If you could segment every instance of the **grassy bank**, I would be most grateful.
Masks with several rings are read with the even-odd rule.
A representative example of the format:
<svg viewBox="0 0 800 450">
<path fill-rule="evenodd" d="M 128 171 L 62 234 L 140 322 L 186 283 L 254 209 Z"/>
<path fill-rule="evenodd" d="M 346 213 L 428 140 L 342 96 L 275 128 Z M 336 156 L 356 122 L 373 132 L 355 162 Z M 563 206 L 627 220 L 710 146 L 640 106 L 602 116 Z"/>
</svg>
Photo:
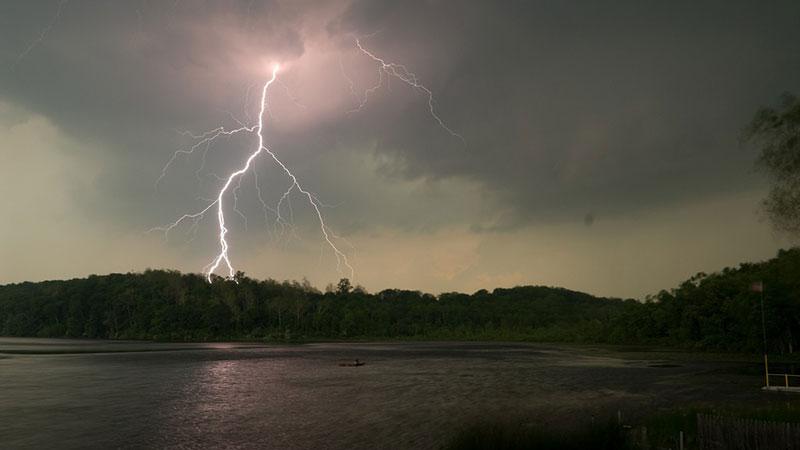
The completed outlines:
<svg viewBox="0 0 800 450">
<path fill-rule="evenodd" d="M 698 448 L 697 415 L 703 414 L 726 418 L 752 419 L 762 421 L 781 423 L 800 423 L 800 404 L 794 399 L 800 399 L 799 395 L 795 397 L 779 396 L 765 404 L 753 405 L 689 406 L 652 414 L 632 423 L 619 423 L 615 417 L 598 422 L 575 424 L 561 428 L 554 428 L 549 424 L 544 424 L 522 418 L 488 420 L 472 423 L 456 431 L 445 447 L 449 450 L 514 449 L 594 449 L 598 450 L 613 449 L 637 449 L 678 448 L 681 432 L 685 449 Z"/>
</svg>

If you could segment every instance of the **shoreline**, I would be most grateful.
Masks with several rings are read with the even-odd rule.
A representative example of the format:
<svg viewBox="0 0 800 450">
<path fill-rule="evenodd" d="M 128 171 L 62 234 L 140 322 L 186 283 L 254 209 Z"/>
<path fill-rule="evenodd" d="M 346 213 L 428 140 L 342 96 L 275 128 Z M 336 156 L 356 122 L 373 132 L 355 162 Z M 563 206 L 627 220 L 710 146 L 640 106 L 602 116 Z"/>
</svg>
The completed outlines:
<svg viewBox="0 0 800 450">
<path fill-rule="evenodd" d="M 761 364 L 763 355 L 750 353 L 715 351 L 662 346 L 610 344 L 485 340 L 381 339 L 313 339 L 298 341 L 231 340 L 207 341 L 179 341 L 118 339 L 93 339 L 85 338 L 0 336 L 0 355 L 51 355 L 152 352 L 205 350 L 231 350 L 264 349 L 279 347 L 298 347 L 320 345 L 396 345 L 400 344 L 415 345 L 427 345 L 450 344 L 540 347 L 566 351 L 589 352 L 625 360 L 699 361 L 720 363 Z M 800 354 L 770 355 L 770 364 L 791 364 L 800 363 Z M 79 345 L 98 345 L 119 346 L 118 348 L 88 349 L 75 349 Z M 61 350 L 55 349 L 35 350 L 48 345 L 57 346 L 69 346 L 74 348 Z M 23 348 L 3 348 L 7 346 Z"/>
</svg>

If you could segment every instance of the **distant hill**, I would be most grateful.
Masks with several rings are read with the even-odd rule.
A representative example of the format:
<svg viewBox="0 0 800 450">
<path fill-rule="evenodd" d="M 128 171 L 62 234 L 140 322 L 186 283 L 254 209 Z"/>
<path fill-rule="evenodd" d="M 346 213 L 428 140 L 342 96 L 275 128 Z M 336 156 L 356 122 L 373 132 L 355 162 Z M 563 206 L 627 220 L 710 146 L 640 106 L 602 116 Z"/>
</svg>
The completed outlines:
<svg viewBox="0 0 800 450">
<path fill-rule="evenodd" d="M 698 274 L 674 289 L 657 294 L 644 302 L 598 297 L 561 288 L 530 286 L 477 292 L 473 294 L 447 293 L 436 296 L 415 291 L 389 289 L 372 294 L 351 287 L 345 279 L 333 292 L 322 293 L 306 283 L 252 280 L 240 274 L 238 282 L 218 280 L 210 285 L 202 276 L 171 271 L 149 270 L 142 273 L 115 274 L 62 281 L 30 282 L 0 286 L 0 336 L 80 337 L 120 339 L 193 340 L 422 339 L 509 340 L 615 343 L 650 343 L 720 350 L 753 350 L 761 347 L 759 296 L 749 288 L 754 281 L 763 281 L 766 288 L 766 311 L 769 339 L 772 350 L 787 351 L 796 347 L 800 331 L 800 249 L 783 250 L 771 261 L 726 269 L 710 275 Z"/>
</svg>

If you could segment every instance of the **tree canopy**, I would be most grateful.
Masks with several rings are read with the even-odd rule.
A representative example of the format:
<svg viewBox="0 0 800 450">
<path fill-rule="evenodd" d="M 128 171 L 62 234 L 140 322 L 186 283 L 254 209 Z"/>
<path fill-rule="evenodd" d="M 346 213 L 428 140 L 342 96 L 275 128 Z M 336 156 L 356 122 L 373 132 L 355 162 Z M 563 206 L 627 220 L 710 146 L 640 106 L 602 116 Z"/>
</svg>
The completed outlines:
<svg viewBox="0 0 800 450">
<path fill-rule="evenodd" d="M 777 108 L 766 107 L 759 110 L 745 131 L 746 140 L 756 143 L 761 151 L 756 164 L 767 172 L 773 184 L 763 204 L 764 208 L 775 227 L 796 237 L 800 237 L 800 99 L 786 92 L 782 97 Z"/>
<path fill-rule="evenodd" d="M 322 294 L 307 282 L 258 281 L 239 274 L 236 281 L 217 280 L 209 285 L 202 275 L 156 270 L 61 281 L 29 282 L 0 286 L 0 336 L 70 337 L 171 340 L 175 341 L 240 340 L 409 339 L 506 340 L 663 345 L 716 350 L 756 351 L 761 349 L 761 326 L 758 294 L 749 290 L 753 282 L 762 281 L 765 287 L 766 323 L 770 351 L 789 352 L 798 346 L 800 326 L 800 249 L 781 250 L 776 258 L 760 263 L 746 263 L 711 274 L 700 273 L 670 290 L 664 290 L 641 301 L 603 298 L 562 288 L 531 286 L 478 291 L 472 294 L 446 293 L 435 296 L 417 291 L 391 289 L 369 294 L 362 288 L 353 288 L 349 280 L 341 280 L 337 289 Z"/>
</svg>

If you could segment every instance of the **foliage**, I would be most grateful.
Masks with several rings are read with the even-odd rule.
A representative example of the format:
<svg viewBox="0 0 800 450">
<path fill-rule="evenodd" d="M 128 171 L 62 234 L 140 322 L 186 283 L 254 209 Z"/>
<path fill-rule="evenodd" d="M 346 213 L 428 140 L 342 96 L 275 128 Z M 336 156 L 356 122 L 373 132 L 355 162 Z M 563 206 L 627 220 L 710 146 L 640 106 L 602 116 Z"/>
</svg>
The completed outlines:
<svg viewBox="0 0 800 450">
<path fill-rule="evenodd" d="M 556 288 L 534 287 L 480 291 L 472 295 L 449 293 L 436 297 L 416 291 L 391 289 L 370 295 L 362 288 L 353 288 L 347 279 L 340 280 L 338 289 L 322 294 L 307 283 L 258 281 L 239 274 L 236 282 L 218 278 L 210 285 L 201 275 L 149 270 L 142 273 L 115 274 L 63 281 L 12 284 L 0 287 L 0 335 L 129 339 L 189 340 L 234 339 L 265 339 L 269 340 L 377 338 L 494 339 L 516 340 L 535 335 L 556 324 L 565 324 L 563 329 L 573 329 L 575 322 L 582 323 L 611 317 L 622 304 L 619 300 L 599 299 L 586 294 Z"/>
<path fill-rule="evenodd" d="M 671 291 L 663 291 L 642 301 L 601 298 L 561 288 L 527 286 L 471 293 L 445 293 L 435 296 L 417 291 L 390 289 L 372 294 L 341 279 L 337 288 L 323 294 L 306 282 L 257 281 L 238 273 L 236 282 L 217 279 L 210 285 L 201 275 L 149 269 L 143 273 L 114 274 L 62 281 L 30 282 L 0 286 L 0 335 L 22 336 L 168 340 L 176 341 L 241 340 L 291 341 L 320 339 L 403 339 L 528 341 L 660 345 L 709 350 L 758 352 L 763 347 L 759 294 L 750 290 L 752 282 L 764 281 L 766 328 L 770 352 L 793 352 L 800 334 L 800 249 L 781 250 L 776 258 L 762 263 L 747 263 L 712 274 L 698 274 Z"/>
<path fill-rule="evenodd" d="M 800 99 L 793 95 L 786 93 L 782 97 L 779 109 L 763 108 L 758 111 L 745 132 L 745 138 L 758 144 L 760 148 L 758 166 L 765 170 L 772 179 L 773 184 L 763 206 L 776 228 L 796 236 L 800 237 Z"/>
<path fill-rule="evenodd" d="M 632 449 L 637 448 L 662 449 L 679 447 L 679 434 L 683 433 L 685 448 L 698 448 L 697 417 L 699 413 L 727 418 L 752 419 L 780 423 L 797 423 L 800 418 L 800 410 L 796 404 L 780 396 L 756 404 L 744 403 L 705 404 L 660 411 L 637 420 L 633 423 L 621 426 L 614 419 L 590 424 L 573 423 L 567 427 L 555 427 L 551 424 L 541 424 L 513 416 L 500 419 L 485 419 L 468 425 L 457 431 L 444 447 L 451 450 L 484 449 Z"/>
<path fill-rule="evenodd" d="M 710 274 L 699 273 L 669 292 L 663 291 L 643 303 L 629 303 L 623 313 L 612 319 L 610 341 L 617 343 L 658 343 L 667 345 L 709 350 L 742 351 L 760 351 L 763 347 L 759 293 L 751 291 L 750 286 L 757 281 L 763 281 L 767 339 L 770 352 L 792 352 L 797 345 L 797 339 L 800 332 L 800 270 L 800 249 L 780 250 L 777 258 L 761 263 L 745 263 L 736 268 L 727 268 L 718 273 Z"/>
<path fill-rule="evenodd" d="M 761 421 L 795 423 L 800 422 L 800 407 L 793 402 L 787 401 L 785 397 L 774 397 L 766 401 L 762 401 L 758 404 L 747 403 L 741 404 L 726 404 L 683 407 L 660 412 L 645 418 L 631 434 L 642 439 L 642 429 L 646 430 L 646 438 L 643 447 L 650 448 L 673 448 L 677 447 L 678 434 L 684 432 L 684 442 L 687 448 L 697 448 L 697 414 L 703 414 L 729 418 L 752 419 Z"/>
</svg>

